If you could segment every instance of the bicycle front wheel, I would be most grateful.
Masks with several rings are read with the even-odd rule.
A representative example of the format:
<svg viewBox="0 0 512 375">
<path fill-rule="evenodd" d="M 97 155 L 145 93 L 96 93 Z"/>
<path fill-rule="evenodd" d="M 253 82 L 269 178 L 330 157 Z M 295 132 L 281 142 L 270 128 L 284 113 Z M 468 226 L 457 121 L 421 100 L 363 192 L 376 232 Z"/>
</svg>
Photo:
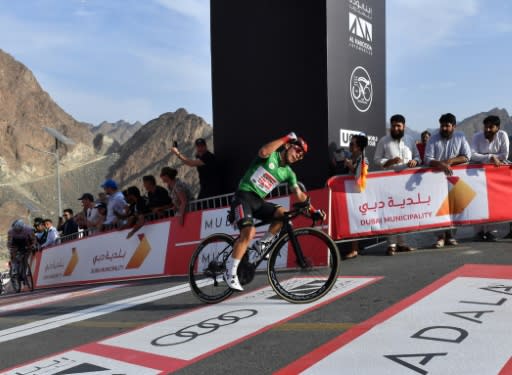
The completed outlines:
<svg viewBox="0 0 512 375">
<path fill-rule="evenodd" d="M 271 253 L 268 265 L 268 277 L 273 290 L 282 298 L 293 303 L 307 303 L 315 301 L 327 294 L 335 284 L 339 272 L 341 260 L 337 246 L 328 235 L 321 231 L 313 228 L 300 228 L 294 229 L 292 237 L 287 234 L 279 239 Z"/>
<path fill-rule="evenodd" d="M 223 275 L 226 270 L 226 262 L 233 250 L 234 239 L 230 235 L 220 233 L 211 235 L 202 241 L 197 248 L 192 256 L 189 266 L 189 280 L 192 291 L 201 301 L 208 303 L 217 303 L 229 297 L 234 292 L 222 278 Z"/>
</svg>

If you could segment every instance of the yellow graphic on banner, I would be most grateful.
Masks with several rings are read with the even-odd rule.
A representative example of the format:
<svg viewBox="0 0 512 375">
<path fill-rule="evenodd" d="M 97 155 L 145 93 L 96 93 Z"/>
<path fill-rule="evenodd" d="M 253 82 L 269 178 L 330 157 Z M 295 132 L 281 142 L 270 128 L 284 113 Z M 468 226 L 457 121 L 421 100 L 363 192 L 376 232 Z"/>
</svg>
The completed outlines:
<svg viewBox="0 0 512 375">
<path fill-rule="evenodd" d="M 144 234 L 139 234 L 140 243 L 128 263 L 125 269 L 132 269 L 140 267 L 151 250 L 151 247 L 147 239 Z"/>
<path fill-rule="evenodd" d="M 79 259 L 76 248 L 74 246 L 72 249 L 72 253 L 70 261 L 69 261 L 65 270 L 63 276 L 70 276 L 73 272 L 79 260 Z"/>
<path fill-rule="evenodd" d="M 448 195 L 443 202 L 440 207 L 436 215 L 436 216 L 453 215 L 462 213 L 464 210 L 471 202 L 476 196 L 476 193 L 468 184 L 458 177 L 454 176 L 446 178 L 453 184 L 453 188 L 449 191 Z"/>
</svg>

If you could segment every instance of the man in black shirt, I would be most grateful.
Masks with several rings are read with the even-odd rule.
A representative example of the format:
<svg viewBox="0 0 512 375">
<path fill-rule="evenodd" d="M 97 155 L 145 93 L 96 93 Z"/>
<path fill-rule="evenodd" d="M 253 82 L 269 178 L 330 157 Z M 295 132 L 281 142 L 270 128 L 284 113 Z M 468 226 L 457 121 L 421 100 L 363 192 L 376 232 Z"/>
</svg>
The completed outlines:
<svg viewBox="0 0 512 375">
<path fill-rule="evenodd" d="M 156 214 L 160 214 L 162 212 L 166 209 L 171 207 L 172 203 L 168 192 L 165 188 L 156 184 L 156 180 L 154 176 L 150 175 L 143 176 L 143 183 L 144 187 L 148 194 L 147 195 L 148 199 L 147 206 L 150 211 Z"/>
<path fill-rule="evenodd" d="M 180 152 L 177 147 L 172 147 L 171 152 L 176 155 L 186 165 L 192 167 L 196 167 L 199 175 L 200 191 L 198 197 L 200 199 L 215 196 L 221 194 L 220 183 L 220 178 L 214 154 L 208 150 L 206 142 L 202 137 L 195 140 L 196 154 L 196 160 L 189 159 L 182 154 Z"/>
</svg>

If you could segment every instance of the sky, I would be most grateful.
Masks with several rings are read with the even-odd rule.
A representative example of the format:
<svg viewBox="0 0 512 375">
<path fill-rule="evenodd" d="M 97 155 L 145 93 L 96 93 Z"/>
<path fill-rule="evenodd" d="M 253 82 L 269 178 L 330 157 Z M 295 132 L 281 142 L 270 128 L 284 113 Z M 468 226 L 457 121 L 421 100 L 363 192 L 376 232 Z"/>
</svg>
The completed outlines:
<svg viewBox="0 0 512 375">
<path fill-rule="evenodd" d="M 162 114 L 182 107 L 212 123 L 209 23 L 209 0 L 0 0 L 0 48 L 28 67 L 34 74 L 41 85 L 60 106 L 77 120 L 96 124 L 121 120 L 146 122 Z M 461 120 L 471 115 L 498 107 L 512 111 L 511 39 L 512 35 L 512 2 L 506 0 L 386 0 L 387 61 L 387 118 L 396 112 L 406 116 L 408 126 L 418 131 L 439 126 L 437 121 L 441 113 L 452 112 Z"/>
</svg>

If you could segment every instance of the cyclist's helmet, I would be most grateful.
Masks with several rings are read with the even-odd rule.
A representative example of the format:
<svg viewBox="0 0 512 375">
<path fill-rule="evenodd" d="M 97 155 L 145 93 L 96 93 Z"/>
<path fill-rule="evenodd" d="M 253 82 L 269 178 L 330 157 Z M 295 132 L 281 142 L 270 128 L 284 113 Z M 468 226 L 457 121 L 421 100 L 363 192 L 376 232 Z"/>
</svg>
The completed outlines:
<svg viewBox="0 0 512 375">
<path fill-rule="evenodd" d="M 21 232 L 23 229 L 25 225 L 23 220 L 21 219 L 16 219 L 12 224 L 12 229 L 17 232 Z"/>
<path fill-rule="evenodd" d="M 293 145 L 299 146 L 303 151 L 305 155 L 308 151 L 308 145 L 306 141 L 301 137 L 298 137 L 297 139 L 291 142 L 289 142 Z"/>
</svg>

